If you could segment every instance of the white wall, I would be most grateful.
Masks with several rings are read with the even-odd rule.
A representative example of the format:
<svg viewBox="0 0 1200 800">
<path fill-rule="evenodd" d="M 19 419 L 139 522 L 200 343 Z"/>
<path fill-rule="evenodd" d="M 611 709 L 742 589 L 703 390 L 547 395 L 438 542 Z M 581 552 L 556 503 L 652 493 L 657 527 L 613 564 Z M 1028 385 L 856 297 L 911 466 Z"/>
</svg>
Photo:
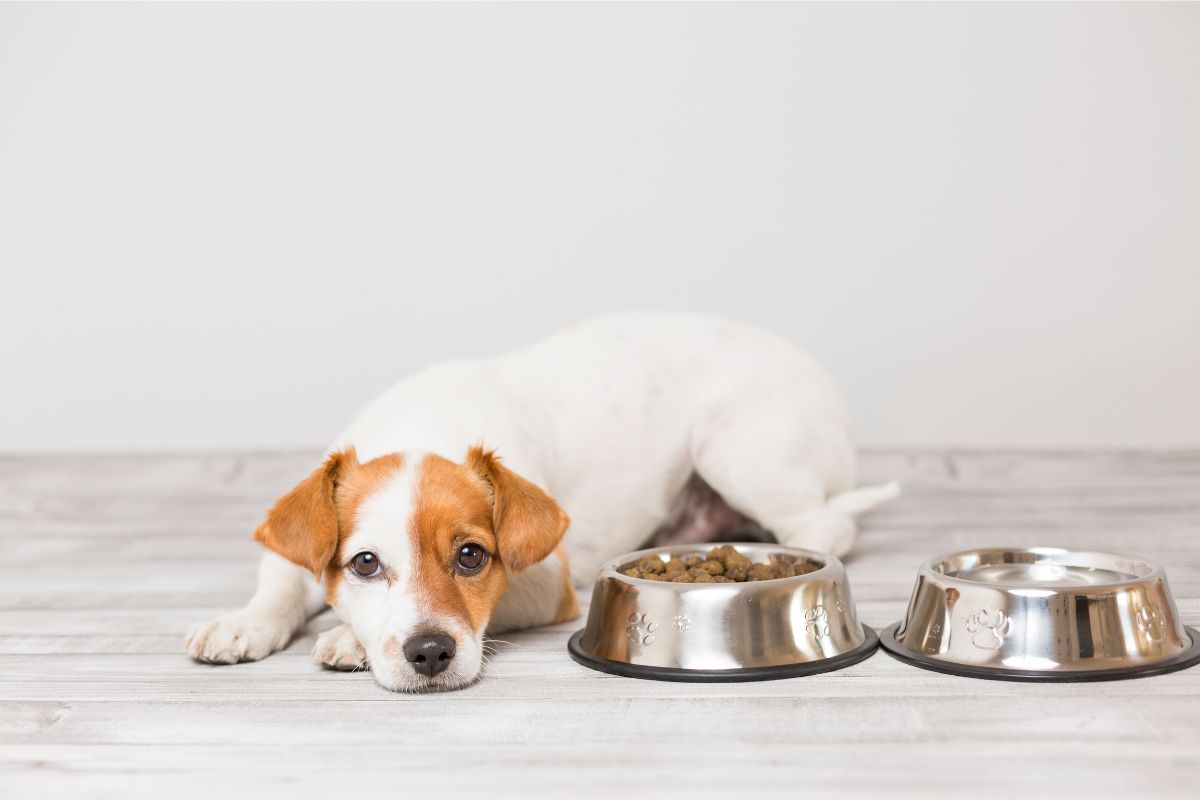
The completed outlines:
<svg viewBox="0 0 1200 800">
<path fill-rule="evenodd" d="M 366 398 L 410 370 L 450 355 L 495 353 L 592 313 L 625 308 L 695 309 L 757 322 L 798 339 L 829 366 L 847 390 L 864 444 L 1200 446 L 1200 5 L 805 5 L 79 6 L 2 4 L 0 13 L 0 450 L 321 446 Z"/>
</svg>

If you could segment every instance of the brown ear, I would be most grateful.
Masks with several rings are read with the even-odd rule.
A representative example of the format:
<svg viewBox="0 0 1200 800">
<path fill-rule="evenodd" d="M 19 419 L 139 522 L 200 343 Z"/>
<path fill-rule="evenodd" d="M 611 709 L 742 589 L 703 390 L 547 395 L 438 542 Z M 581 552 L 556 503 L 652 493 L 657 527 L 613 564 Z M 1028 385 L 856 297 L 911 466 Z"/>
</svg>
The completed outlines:
<svg viewBox="0 0 1200 800">
<path fill-rule="evenodd" d="M 502 465 L 493 452 L 477 446 L 468 451 L 466 465 L 490 484 L 492 491 L 493 521 L 501 562 L 513 572 L 517 573 L 547 557 L 560 542 L 569 524 L 568 516 L 549 495 L 538 487 Z"/>
<path fill-rule="evenodd" d="M 358 463 L 353 447 L 343 451 L 330 454 L 322 465 L 287 494 L 278 500 L 268 513 L 266 521 L 260 525 L 253 535 L 254 540 L 291 561 L 310 570 L 319 578 L 336 553 L 339 527 L 335 499 L 335 493 L 339 479 L 347 467 Z"/>
</svg>

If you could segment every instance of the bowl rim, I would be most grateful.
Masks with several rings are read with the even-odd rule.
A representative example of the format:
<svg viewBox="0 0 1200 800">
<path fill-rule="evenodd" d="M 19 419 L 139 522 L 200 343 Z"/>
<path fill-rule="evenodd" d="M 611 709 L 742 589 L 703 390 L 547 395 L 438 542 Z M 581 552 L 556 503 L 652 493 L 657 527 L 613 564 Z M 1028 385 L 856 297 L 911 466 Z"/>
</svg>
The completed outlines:
<svg viewBox="0 0 1200 800">
<path fill-rule="evenodd" d="M 939 555 L 922 562 L 918 570 L 918 576 L 928 575 L 939 582 L 964 587 L 984 587 L 1004 591 L 1016 589 L 1034 589 L 1061 592 L 1077 591 L 1078 587 L 1047 581 L 1033 581 L 1016 586 L 1007 584 L 960 577 L 938 570 L 935 566 L 960 557 L 990 553 L 1025 553 L 1048 556 L 1045 563 L 1072 566 L 1068 563 L 1049 560 L 1055 556 L 1068 556 L 1074 554 L 1082 554 L 1132 562 L 1146 565 L 1150 570 L 1143 575 L 1132 575 L 1128 578 L 1092 584 L 1095 588 L 1119 588 L 1138 585 L 1157 579 L 1165 579 L 1165 569 L 1157 562 L 1134 554 L 1102 549 L 1043 546 L 1008 547 L 1004 546 L 990 546 L 964 549 Z"/>
<path fill-rule="evenodd" d="M 613 579 L 638 585 L 651 585 L 662 588 L 669 587 L 677 591 L 737 588 L 744 591 L 758 585 L 776 586 L 783 582 L 791 581 L 798 584 L 813 579 L 826 579 L 835 577 L 844 570 L 842 562 L 835 556 L 817 551 L 777 544 L 757 542 L 718 542 L 686 544 L 646 548 L 622 554 L 605 562 L 598 571 L 596 580 Z M 635 561 L 648 555 L 665 554 L 702 554 L 713 548 L 726 545 L 732 546 L 740 552 L 745 548 L 803 557 L 820 562 L 821 566 L 814 571 L 791 577 L 727 583 L 707 583 L 656 581 L 624 575 L 617 570 L 617 566 Z"/>
</svg>

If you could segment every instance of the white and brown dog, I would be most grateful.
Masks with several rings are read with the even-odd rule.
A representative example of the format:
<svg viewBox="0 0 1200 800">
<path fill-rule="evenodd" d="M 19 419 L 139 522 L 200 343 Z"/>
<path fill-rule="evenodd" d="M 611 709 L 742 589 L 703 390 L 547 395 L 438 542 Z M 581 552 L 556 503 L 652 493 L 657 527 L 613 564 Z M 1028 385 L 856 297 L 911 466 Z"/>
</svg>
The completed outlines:
<svg viewBox="0 0 1200 800">
<path fill-rule="evenodd" d="M 843 402 L 828 374 L 790 342 L 758 330 L 707 317 L 633 314 L 598 319 L 499 358 L 439 364 L 401 382 L 368 406 L 331 449 L 323 464 L 275 504 L 253 537 L 265 547 L 256 592 L 247 607 L 195 628 L 186 639 L 190 654 L 215 665 L 260 659 L 286 646 L 295 632 L 328 603 L 345 623 L 319 636 L 313 656 L 328 667 L 351 669 L 369 665 L 380 685 L 400 692 L 460 688 L 479 678 L 486 633 L 563 622 L 579 614 L 567 552 L 578 583 L 590 582 L 601 560 L 636 548 L 656 533 L 687 541 L 714 540 L 741 526 L 758 525 L 786 544 L 842 555 L 850 549 L 856 533 L 854 516 L 897 494 L 895 485 L 855 490 L 855 458 Z"/>
</svg>

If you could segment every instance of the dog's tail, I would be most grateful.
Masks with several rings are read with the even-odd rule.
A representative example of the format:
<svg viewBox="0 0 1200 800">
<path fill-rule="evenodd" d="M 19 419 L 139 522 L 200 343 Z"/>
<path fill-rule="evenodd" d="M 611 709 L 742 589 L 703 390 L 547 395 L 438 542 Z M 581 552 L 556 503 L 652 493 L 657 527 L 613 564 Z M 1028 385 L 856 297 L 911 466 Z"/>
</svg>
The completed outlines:
<svg viewBox="0 0 1200 800">
<path fill-rule="evenodd" d="M 891 482 L 882 485 L 867 487 L 862 487 L 835 495 L 826 502 L 833 509 L 851 516 L 858 516 L 900 496 L 901 490 L 898 482 Z"/>
<path fill-rule="evenodd" d="M 900 495 L 900 486 L 893 482 L 884 485 L 858 488 L 840 493 L 828 498 L 823 505 L 803 516 L 798 533 L 783 543 L 829 553 L 840 558 L 851 550 L 857 535 L 857 523 L 855 518 Z"/>
</svg>

